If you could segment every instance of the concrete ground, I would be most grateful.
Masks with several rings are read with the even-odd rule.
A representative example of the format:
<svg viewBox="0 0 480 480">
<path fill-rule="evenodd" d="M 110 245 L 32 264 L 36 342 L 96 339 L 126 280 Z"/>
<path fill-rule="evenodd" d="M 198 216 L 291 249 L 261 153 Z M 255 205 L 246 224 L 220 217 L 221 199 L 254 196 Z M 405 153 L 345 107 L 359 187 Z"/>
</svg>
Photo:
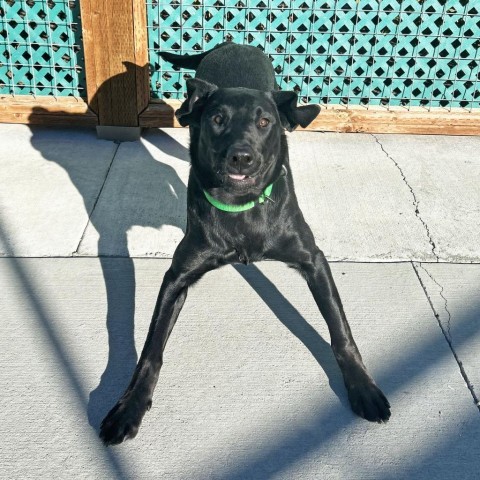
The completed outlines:
<svg viewBox="0 0 480 480">
<path fill-rule="evenodd" d="M 349 408 L 345 389 L 330 348 L 328 331 L 302 278 L 281 264 L 265 262 L 250 266 L 226 267 L 205 276 L 192 290 L 168 344 L 154 403 L 136 439 L 107 450 L 97 438 L 98 424 L 126 386 L 143 344 L 160 283 L 185 227 L 186 182 L 188 174 L 188 131 L 176 129 L 148 130 L 139 142 L 117 144 L 97 139 L 94 130 L 0 125 L 0 345 L 2 364 L 0 368 L 0 478 L 173 479 L 470 479 L 479 477 L 480 375 L 480 138 L 351 134 L 297 133 L 289 135 L 291 161 L 299 200 L 319 244 L 329 259 L 362 358 L 392 404 L 392 419 L 385 425 L 372 424 L 355 416 Z"/>
</svg>

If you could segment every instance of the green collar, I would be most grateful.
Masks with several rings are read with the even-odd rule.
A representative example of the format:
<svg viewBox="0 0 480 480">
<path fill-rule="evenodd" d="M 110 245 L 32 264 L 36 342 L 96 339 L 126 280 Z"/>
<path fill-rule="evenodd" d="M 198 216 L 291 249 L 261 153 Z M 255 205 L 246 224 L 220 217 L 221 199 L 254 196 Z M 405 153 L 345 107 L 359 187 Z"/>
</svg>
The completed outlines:
<svg viewBox="0 0 480 480">
<path fill-rule="evenodd" d="M 218 209 L 223 211 L 230 212 L 242 212 L 253 208 L 257 203 L 262 205 L 265 201 L 265 199 L 269 199 L 273 188 L 273 183 L 266 187 L 266 188 L 257 200 L 251 201 L 247 203 L 242 205 L 238 205 L 226 204 L 219 201 L 212 196 L 205 190 L 204 191 L 205 196 L 209 203 Z"/>
</svg>

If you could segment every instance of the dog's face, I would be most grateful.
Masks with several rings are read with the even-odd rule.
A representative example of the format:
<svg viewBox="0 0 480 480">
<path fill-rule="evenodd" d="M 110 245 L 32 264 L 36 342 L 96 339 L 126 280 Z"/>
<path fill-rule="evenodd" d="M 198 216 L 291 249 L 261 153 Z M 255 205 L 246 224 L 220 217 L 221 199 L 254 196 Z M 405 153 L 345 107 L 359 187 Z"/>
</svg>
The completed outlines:
<svg viewBox="0 0 480 480">
<path fill-rule="evenodd" d="M 243 88 L 220 88 L 198 79 L 187 81 L 188 96 L 176 114 L 181 124 L 190 126 L 192 130 L 192 165 L 203 186 L 213 194 L 232 203 L 240 203 L 258 197 L 269 183 L 277 178 L 282 168 L 282 159 L 281 150 L 285 144 L 281 139 L 284 129 L 293 130 L 299 124 L 306 126 L 318 115 L 319 107 L 311 105 L 297 108 L 297 95 L 292 92 L 266 92 Z"/>
<path fill-rule="evenodd" d="M 201 151 L 199 158 L 201 170 L 209 176 L 210 186 L 223 189 L 232 195 L 244 195 L 251 192 L 253 196 L 258 196 L 269 182 L 270 178 L 275 172 L 276 160 L 280 158 L 280 139 L 283 129 L 273 101 L 265 93 L 253 90 L 235 88 L 233 89 L 220 89 L 213 92 L 206 102 L 200 120 L 199 151 Z"/>
</svg>

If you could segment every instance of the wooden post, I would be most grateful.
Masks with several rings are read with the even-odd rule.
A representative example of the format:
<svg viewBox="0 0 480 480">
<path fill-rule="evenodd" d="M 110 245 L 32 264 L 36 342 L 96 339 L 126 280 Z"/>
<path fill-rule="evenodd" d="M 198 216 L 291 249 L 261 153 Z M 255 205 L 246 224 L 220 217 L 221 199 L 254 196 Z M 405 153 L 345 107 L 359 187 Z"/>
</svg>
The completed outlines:
<svg viewBox="0 0 480 480">
<path fill-rule="evenodd" d="M 97 132 L 100 138 L 106 138 L 112 140 L 133 140 L 140 137 L 139 115 L 148 105 L 149 95 L 148 51 L 147 47 L 146 8 L 144 0 L 82 0 L 80 4 L 83 29 L 83 41 L 86 71 L 88 104 L 98 117 Z"/>
</svg>

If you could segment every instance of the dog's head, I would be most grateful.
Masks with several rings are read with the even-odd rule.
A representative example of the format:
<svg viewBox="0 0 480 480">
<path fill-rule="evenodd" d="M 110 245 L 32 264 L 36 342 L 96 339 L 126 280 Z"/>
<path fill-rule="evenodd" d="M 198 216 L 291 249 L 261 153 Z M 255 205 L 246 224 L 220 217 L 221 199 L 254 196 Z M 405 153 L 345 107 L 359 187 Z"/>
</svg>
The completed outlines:
<svg viewBox="0 0 480 480">
<path fill-rule="evenodd" d="M 203 187 L 220 199 L 229 203 L 242 203 L 258 197 L 269 183 L 275 180 L 281 172 L 283 159 L 282 148 L 286 148 L 282 136 L 285 129 L 292 131 L 299 125 L 306 128 L 321 111 L 317 105 L 297 106 L 297 96 L 295 92 L 281 91 L 266 92 L 244 88 L 218 88 L 214 85 L 199 79 L 189 79 L 187 83 L 187 97 L 176 113 L 179 123 L 183 126 L 190 126 L 192 134 L 191 144 L 192 166 Z"/>
</svg>

